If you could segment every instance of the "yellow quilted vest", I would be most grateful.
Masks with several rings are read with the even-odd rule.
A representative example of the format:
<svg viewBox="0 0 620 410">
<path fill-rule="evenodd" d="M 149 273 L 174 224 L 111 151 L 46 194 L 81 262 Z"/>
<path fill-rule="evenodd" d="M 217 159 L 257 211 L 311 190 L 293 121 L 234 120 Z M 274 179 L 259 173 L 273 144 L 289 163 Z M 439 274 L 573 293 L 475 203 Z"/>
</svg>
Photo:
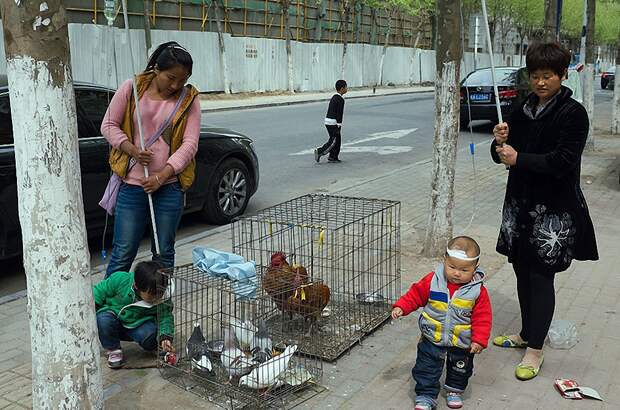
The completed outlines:
<svg viewBox="0 0 620 410">
<path fill-rule="evenodd" d="M 197 89 L 190 85 L 186 85 L 189 89 L 170 125 L 161 136 L 169 143 L 171 155 L 181 146 L 190 108 L 195 98 L 199 93 Z M 112 148 L 109 158 L 109 163 L 112 171 L 120 177 L 124 179 L 127 175 L 130 156 L 119 149 Z M 135 100 L 132 92 L 126 106 L 125 113 L 121 124 L 121 128 L 128 138 L 131 143 L 133 143 L 133 115 L 135 108 Z M 177 176 L 181 187 L 184 191 L 190 188 L 195 178 L 195 159 L 192 159 L 186 168 Z M 154 71 L 147 71 L 136 76 L 138 96 L 141 98 L 148 88 L 155 75 Z"/>
</svg>

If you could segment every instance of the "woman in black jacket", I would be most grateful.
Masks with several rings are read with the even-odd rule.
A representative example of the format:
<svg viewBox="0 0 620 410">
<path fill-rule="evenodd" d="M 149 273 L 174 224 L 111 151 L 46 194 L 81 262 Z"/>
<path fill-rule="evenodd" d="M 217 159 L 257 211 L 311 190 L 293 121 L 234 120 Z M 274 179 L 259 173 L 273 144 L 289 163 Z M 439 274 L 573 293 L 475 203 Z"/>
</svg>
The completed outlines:
<svg viewBox="0 0 620 410">
<path fill-rule="evenodd" d="M 495 345 L 506 347 L 527 347 L 526 353 L 514 372 L 518 379 L 527 380 L 536 377 L 543 362 L 542 348 L 553 316 L 555 304 L 554 275 L 567 269 L 573 260 L 598 260 L 598 255 L 594 230 L 580 185 L 581 156 L 588 136 L 589 120 L 584 106 L 571 98 L 572 91 L 561 84 L 566 75 L 570 59 L 570 53 L 554 43 L 532 45 L 528 50 L 526 60 L 532 92 L 522 104 L 515 109 L 507 123 L 496 124 L 493 131 L 495 137 L 491 146 L 491 154 L 495 163 L 502 163 L 510 167 L 499 236 L 496 249 L 512 263 L 517 279 L 517 290 L 523 324 L 520 333 L 496 337 L 493 341 Z"/>
</svg>

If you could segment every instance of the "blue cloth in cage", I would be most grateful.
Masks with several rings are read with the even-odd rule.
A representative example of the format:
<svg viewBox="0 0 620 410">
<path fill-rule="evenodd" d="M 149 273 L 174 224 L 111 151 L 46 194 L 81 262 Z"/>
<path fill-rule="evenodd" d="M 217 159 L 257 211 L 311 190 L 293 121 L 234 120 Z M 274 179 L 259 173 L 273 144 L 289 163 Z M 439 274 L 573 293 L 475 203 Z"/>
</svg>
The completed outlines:
<svg viewBox="0 0 620 410">
<path fill-rule="evenodd" d="M 257 280 L 256 273 L 256 263 L 253 261 L 247 261 L 241 256 L 236 254 L 203 247 L 195 247 L 192 252 L 193 256 L 193 263 L 196 268 L 214 277 L 220 277 L 228 279 L 232 281 L 232 288 L 238 299 L 254 299 L 256 296 Z"/>
</svg>

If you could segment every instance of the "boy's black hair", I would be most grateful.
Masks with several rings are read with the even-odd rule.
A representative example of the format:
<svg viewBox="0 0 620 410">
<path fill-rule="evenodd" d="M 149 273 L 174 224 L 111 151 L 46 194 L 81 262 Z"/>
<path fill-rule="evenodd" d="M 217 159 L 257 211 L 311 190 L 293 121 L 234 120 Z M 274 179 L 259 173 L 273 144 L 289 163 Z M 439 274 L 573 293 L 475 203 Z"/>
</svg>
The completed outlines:
<svg viewBox="0 0 620 410">
<path fill-rule="evenodd" d="M 448 249 L 458 249 L 464 251 L 469 257 L 473 257 L 480 256 L 480 247 L 476 241 L 472 238 L 468 236 L 458 236 L 451 239 L 448 243 Z"/>
<path fill-rule="evenodd" d="M 338 80 L 335 84 L 335 88 L 338 92 L 339 91 L 344 88 L 348 86 L 347 85 L 346 81 L 341 79 L 342 80 Z"/>
<path fill-rule="evenodd" d="M 189 75 L 192 75 L 193 59 L 187 50 L 174 41 L 173 41 L 160 44 L 151 55 L 147 64 L 145 71 L 154 70 L 156 67 L 160 70 L 167 70 L 176 65 L 180 65 L 188 70 Z"/>
<path fill-rule="evenodd" d="M 163 275 L 160 270 L 164 267 L 161 263 L 154 261 L 144 261 L 137 264 L 134 273 L 134 280 L 135 286 L 138 291 L 146 292 L 152 295 L 162 295 L 165 291 L 168 285 L 168 276 Z"/>
<path fill-rule="evenodd" d="M 570 52 L 558 44 L 553 42 L 548 43 L 535 43 L 528 48 L 526 56 L 526 66 L 530 74 L 537 70 L 541 70 L 550 69 L 560 77 L 562 78 L 567 70 L 571 60 Z"/>
</svg>

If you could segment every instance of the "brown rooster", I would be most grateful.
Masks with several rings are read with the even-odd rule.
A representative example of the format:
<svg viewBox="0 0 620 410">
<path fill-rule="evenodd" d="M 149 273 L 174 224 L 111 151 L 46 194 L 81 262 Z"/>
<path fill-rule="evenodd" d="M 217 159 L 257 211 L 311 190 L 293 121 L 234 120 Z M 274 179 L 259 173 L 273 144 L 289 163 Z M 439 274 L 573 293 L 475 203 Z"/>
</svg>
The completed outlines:
<svg viewBox="0 0 620 410">
<path fill-rule="evenodd" d="M 330 290 L 328 286 L 322 283 L 315 282 L 307 283 L 307 272 L 306 274 L 306 282 L 297 287 L 291 296 L 286 299 L 283 304 L 281 310 L 289 312 L 291 318 L 294 313 L 303 316 L 304 322 L 309 319 L 310 325 L 307 336 L 311 334 L 315 325 L 324 309 L 329 302 L 330 298 Z M 294 283 L 299 283 L 303 281 L 301 274 L 298 270 L 294 279 Z"/>
<path fill-rule="evenodd" d="M 283 252 L 277 252 L 273 254 L 272 253 L 270 265 L 263 276 L 262 283 L 263 289 L 271 296 L 279 310 L 284 311 L 282 306 L 285 300 L 294 293 L 294 282 L 296 274 L 288 263 Z"/>
<path fill-rule="evenodd" d="M 309 319 L 311 323 L 309 333 L 330 300 L 330 288 L 321 283 L 310 283 L 309 275 L 305 267 L 298 265 L 289 265 L 284 254 L 280 251 L 271 255 L 271 263 L 263 277 L 262 284 L 265 291 L 269 294 L 280 311 L 284 314 L 288 314 L 288 320 L 292 319 L 294 314 L 298 314 L 304 317 L 304 320 Z"/>
</svg>

